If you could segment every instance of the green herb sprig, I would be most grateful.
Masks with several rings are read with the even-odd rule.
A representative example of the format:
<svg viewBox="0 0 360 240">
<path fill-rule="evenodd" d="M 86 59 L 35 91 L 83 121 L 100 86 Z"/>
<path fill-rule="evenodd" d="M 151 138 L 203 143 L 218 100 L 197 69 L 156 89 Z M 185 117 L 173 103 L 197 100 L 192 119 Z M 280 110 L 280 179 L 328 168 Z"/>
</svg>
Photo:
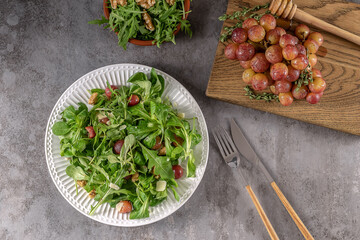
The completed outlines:
<svg viewBox="0 0 360 240">
<path fill-rule="evenodd" d="M 233 14 L 225 14 L 219 17 L 220 22 L 221 21 L 232 20 L 239 20 L 232 26 L 228 27 L 224 27 L 224 32 L 220 37 L 220 41 L 223 42 L 227 41 L 227 40 L 231 35 L 234 29 L 242 26 L 243 21 L 249 18 L 254 18 L 258 20 L 265 14 L 271 13 L 268 9 L 265 13 L 257 13 L 260 9 L 264 9 L 268 8 L 270 3 L 268 3 L 263 5 L 258 5 L 252 8 L 242 7 L 241 6 L 242 10 L 234 12 Z M 245 16 L 250 13 L 252 13 L 248 16 Z"/>
<path fill-rule="evenodd" d="M 279 100 L 278 96 L 272 93 L 266 93 L 256 94 L 254 90 L 248 85 L 243 89 L 246 91 L 245 96 L 249 96 L 249 98 L 253 100 L 253 99 L 258 100 L 265 100 L 267 102 L 275 101 L 279 101 Z"/>
</svg>

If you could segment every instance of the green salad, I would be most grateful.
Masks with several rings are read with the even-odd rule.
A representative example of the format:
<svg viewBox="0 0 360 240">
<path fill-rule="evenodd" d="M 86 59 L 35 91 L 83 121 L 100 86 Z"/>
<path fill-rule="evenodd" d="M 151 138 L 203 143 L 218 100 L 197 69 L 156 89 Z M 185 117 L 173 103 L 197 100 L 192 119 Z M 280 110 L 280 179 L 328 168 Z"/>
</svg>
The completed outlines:
<svg viewBox="0 0 360 240">
<path fill-rule="evenodd" d="M 173 42 L 175 45 L 175 37 L 174 32 L 177 28 L 178 24 L 180 24 L 182 30 L 191 37 L 192 33 L 189 21 L 185 19 L 185 15 L 189 12 L 185 12 L 184 0 L 110 0 L 108 5 L 110 10 L 109 20 L 102 16 L 102 19 L 95 20 L 88 22 L 91 24 L 96 24 L 101 25 L 105 24 L 104 28 L 109 28 L 118 34 L 118 44 L 126 50 L 127 42 L 132 38 L 140 40 L 153 40 L 153 43 L 159 47 L 163 42 Z"/>
<path fill-rule="evenodd" d="M 79 102 L 77 106 L 69 106 L 62 113 L 62 120 L 55 123 L 52 128 L 53 134 L 60 137 L 60 154 L 68 159 L 70 164 L 66 169 L 67 175 L 74 179 L 77 192 L 79 185 L 88 192 L 90 198 L 94 198 L 97 202 L 95 206 L 91 206 L 91 216 L 101 204 L 109 203 L 112 208 L 116 208 L 121 213 L 130 213 L 130 219 L 144 218 L 149 217 L 149 207 L 157 205 L 166 199 L 169 193 L 174 195 L 175 199 L 180 200 L 176 191 L 177 183 L 175 179 L 181 179 L 184 171 L 187 177 L 194 177 L 196 168 L 193 149 L 202 139 L 195 127 L 196 118 L 185 119 L 183 115 L 175 110 L 169 100 L 163 100 L 161 97 L 164 90 L 164 79 L 152 69 L 150 79 L 142 72 L 135 73 L 127 81 L 133 84 L 129 86 L 111 86 L 107 83 L 107 89 L 92 89 L 89 104 L 94 105 L 89 112 L 87 105 Z M 180 165 L 187 166 L 185 171 Z"/>
</svg>

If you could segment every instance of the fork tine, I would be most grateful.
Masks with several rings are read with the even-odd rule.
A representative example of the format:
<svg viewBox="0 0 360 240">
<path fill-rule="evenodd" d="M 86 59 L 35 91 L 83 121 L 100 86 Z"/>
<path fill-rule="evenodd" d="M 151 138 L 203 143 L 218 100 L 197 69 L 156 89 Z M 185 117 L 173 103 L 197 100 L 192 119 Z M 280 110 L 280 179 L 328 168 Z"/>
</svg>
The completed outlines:
<svg viewBox="0 0 360 240">
<path fill-rule="evenodd" d="M 229 149 L 227 145 L 226 140 L 224 140 L 222 135 L 222 131 L 225 131 L 219 126 L 217 126 L 216 129 L 217 134 L 219 141 L 223 148 L 224 154 L 225 152 L 225 157 L 229 155 L 230 153 Z"/>
<path fill-rule="evenodd" d="M 234 148 L 233 150 L 230 145 L 231 139 L 229 142 L 229 138 L 228 140 L 225 135 L 226 133 L 225 129 L 221 127 L 220 128 L 220 134 L 222 138 L 224 143 L 226 146 L 228 150 L 229 155 L 230 154 L 234 152 Z"/>
<path fill-rule="evenodd" d="M 229 143 L 232 148 L 233 152 L 237 152 L 237 148 L 235 146 L 233 141 L 228 132 L 224 130 L 225 137 L 226 137 Z"/>
<path fill-rule="evenodd" d="M 216 127 L 212 132 L 218 147 L 223 158 L 225 158 L 225 154 L 223 150 L 223 146 L 221 144 L 219 140 L 219 136 L 218 138 Z"/>
</svg>

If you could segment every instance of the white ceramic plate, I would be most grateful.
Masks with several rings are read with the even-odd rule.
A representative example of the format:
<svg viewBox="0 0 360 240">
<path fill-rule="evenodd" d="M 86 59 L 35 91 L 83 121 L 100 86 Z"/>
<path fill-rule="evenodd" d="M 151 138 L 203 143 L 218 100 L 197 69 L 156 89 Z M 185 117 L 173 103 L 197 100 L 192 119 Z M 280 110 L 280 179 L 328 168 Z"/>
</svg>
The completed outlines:
<svg viewBox="0 0 360 240">
<path fill-rule="evenodd" d="M 102 223 L 111 225 L 127 227 L 146 225 L 160 220 L 170 215 L 182 206 L 191 196 L 195 191 L 201 180 L 204 174 L 207 163 L 209 148 L 208 132 L 204 117 L 199 106 L 191 95 L 180 83 L 170 76 L 162 71 L 156 70 L 156 72 L 164 77 L 165 81 L 165 88 L 163 97 L 168 97 L 171 102 L 175 103 L 177 109 L 181 112 L 185 113 L 186 118 L 197 117 L 197 128 L 202 137 L 202 141 L 198 144 L 194 150 L 197 168 L 195 178 L 184 178 L 177 180 L 179 187 L 176 189 L 180 197 L 179 202 L 174 199 L 173 194 L 169 192 L 167 200 L 155 207 L 150 207 L 150 217 L 145 219 L 129 220 L 129 214 L 121 214 L 107 204 L 104 204 L 98 208 L 93 216 L 89 216 L 90 206 L 96 204 L 95 200 L 89 199 L 86 191 L 80 188 L 77 196 L 74 181 L 66 175 L 65 170 L 69 163 L 65 158 L 60 156 L 60 143 L 58 137 L 52 134 L 52 127 L 55 122 L 61 119 L 61 112 L 70 105 L 75 105 L 79 102 L 87 103 L 89 96 L 88 90 L 95 88 L 101 88 L 105 89 L 107 80 L 112 85 L 128 85 L 127 80 L 130 76 L 137 72 L 143 72 L 149 76 L 152 67 L 135 64 L 118 64 L 100 68 L 89 73 L 80 78 L 65 91 L 57 102 L 50 116 L 47 126 L 45 140 L 45 150 L 47 163 L 50 174 L 56 186 L 65 199 L 75 208 L 80 212 L 86 216 Z M 185 170 L 185 162 L 182 164 Z M 92 107 L 88 105 L 89 109 Z"/>
</svg>

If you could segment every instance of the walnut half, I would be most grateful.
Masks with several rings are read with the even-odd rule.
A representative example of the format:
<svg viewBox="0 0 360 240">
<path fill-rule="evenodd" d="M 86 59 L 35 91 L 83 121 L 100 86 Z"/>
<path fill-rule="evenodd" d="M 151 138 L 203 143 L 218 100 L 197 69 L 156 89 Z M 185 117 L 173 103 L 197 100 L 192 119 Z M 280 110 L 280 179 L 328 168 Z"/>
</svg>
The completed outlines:
<svg viewBox="0 0 360 240">
<path fill-rule="evenodd" d="M 94 105 L 97 101 L 98 93 L 96 92 L 94 93 L 90 96 L 90 97 L 88 101 L 89 104 Z"/>
<path fill-rule="evenodd" d="M 127 0 L 110 0 L 111 7 L 114 9 L 118 8 L 117 7 L 117 5 L 125 6 L 127 4 Z"/>
<path fill-rule="evenodd" d="M 142 14 L 145 24 L 145 26 L 148 30 L 153 31 L 155 30 L 155 28 L 151 20 L 151 19 L 150 15 L 146 12 L 142 13 Z"/>
<path fill-rule="evenodd" d="M 155 5 L 156 1 L 155 3 L 155 0 L 136 0 L 137 4 L 146 9 L 148 9 Z"/>
<path fill-rule="evenodd" d="M 176 0 L 166 0 L 166 1 L 170 6 L 174 5 Z"/>
</svg>

